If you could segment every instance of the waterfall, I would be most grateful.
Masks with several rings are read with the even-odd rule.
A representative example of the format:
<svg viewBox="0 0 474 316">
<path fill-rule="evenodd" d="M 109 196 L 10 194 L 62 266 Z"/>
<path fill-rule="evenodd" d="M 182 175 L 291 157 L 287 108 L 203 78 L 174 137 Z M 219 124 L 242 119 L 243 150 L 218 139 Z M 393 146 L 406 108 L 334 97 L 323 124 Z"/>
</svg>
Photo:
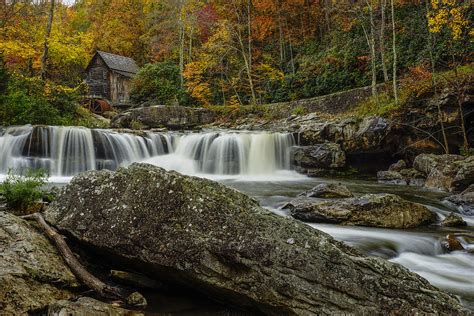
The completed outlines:
<svg viewBox="0 0 474 316">
<path fill-rule="evenodd" d="M 170 169 L 189 174 L 239 175 L 271 175 L 278 171 L 291 169 L 290 148 L 295 145 L 293 134 L 285 133 L 253 132 L 208 132 L 199 134 L 188 134 L 180 135 L 175 138 L 175 149 L 171 154 L 150 158 L 148 162 Z"/>
<path fill-rule="evenodd" d="M 135 162 L 146 162 L 186 174 L 197 175 L 238 175 L 247 176 L 271 175 L 277 172 L 291 169 L 290 148 L 295 145 L 294 137 L 289 133 L 216 131 L 199 133 L 163 133 L 148 132 L 124 133 L 112 130 L 90 129 L 79 127 L 37 126 L 22 126 L 20 127 L 10 127 L 0 130 L 0 174 L 6 174 L 9 169 L 18 170 L 29 168 L 45 168 L 53 177 L 70 177 L 84 171 L 106 169 L 114 170 L 120 166 L 125 166 Z"/>
</svg>

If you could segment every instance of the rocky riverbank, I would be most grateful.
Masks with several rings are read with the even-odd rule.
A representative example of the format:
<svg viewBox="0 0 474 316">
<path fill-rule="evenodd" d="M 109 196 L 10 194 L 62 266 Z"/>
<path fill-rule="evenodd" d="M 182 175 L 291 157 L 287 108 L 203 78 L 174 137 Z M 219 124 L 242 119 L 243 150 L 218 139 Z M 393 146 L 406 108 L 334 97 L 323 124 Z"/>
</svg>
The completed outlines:
<svg viewBox="0 0 474 316">
<path fill-rule="evenodd" d="M 350 312 L 361 313 L 383 313 L 387 310 L 406 312 L 461 314 L 469 314 L 453 297 L 438 290 L 422 278 L 397 265 L 381 259 L 369 257 L 321 232 L 294 220 L 278 216 L 260 207 L 256 201 L 234 190 L 212 181 L 185 176 L 146 164 L 136 164 L 116 171 L 90 171 L 75 177 L 46 212 L 47 220 L 88 252 L 88 256 L 113 258 L 114 264 L 141 272 L 154 284 L 162 284 L 166 287 L 181 287 L 249 311 L 257 311 L 272 315 Z M 68 300 L 76 296 L 78 283 L 47 240 L 31 224 L 2 211 L 0 224 L 3 266 L 8 267 L 2 281 L 7 291 L 0 298 L 4 309 L 16 313 L 49 310 L 51 315 L 58 315 L 62 312 L 78 313 L 101 309 L 120 316 L 125 311 L 88 298 Z M 335 186 L 319 187 L 304 194 L 308 197 L 354 199 L 347 189 Z M 22 275 L 10 269 L 18 266 L 11 258 L 21 262 L 20 266 L 44 261 L 40 268 L 27 266 Z M 393 210 L 393 216 L 412 208 L 419 209 L 420 214 L 427 211 L 419 206 L 400 201 L 404 206 Z M 33 234 L 40 241 L 18 246 L 18 242 Z M 47 291 L 46 295 L 37 295 L 36 291 Z M 399 227 L 408 227 L 412 225 L 407 222 Z"/>
<path fill-rule="evenodd" d="M 211 181 L 189 177 L 148 165 L 137 164 L 125 169 L 121 169 L 114 173 L 109 171 L 87 172 L 73 179 L 56 202 L 48 210 L 47 219 L 60 229 L 83 243 L 124 262 L 138 267 L 150 277 L 166 283 L 177 284 L 244 308 L 255 309 L 268 314 L 293 314 L 332 313 L 350 310 L 359 313 L 382 313 L 387 310 L 429 313 L 466 313 L 453 298 L 435 289 L 421 278 L 401 267 L 376 258 L 370 258 L 318 231 L 296 221 L 279 217 L 259 207 L 255 201 L 236 191 Z"/>
<path fill-rule="evenodd" d="M 378 177 L 379 181 L 397 184 L 414 185 L 423 186 L 429 189 L 440 190 L 450 192 L 461 192 L 467 189 L 474 181 L 474 156 L 446 155 L 422 154 L 415 158 L 411 168 L 408 168 L 406 162 L 402 161 L 392 165 L 388 171 L 383 171 L 378 173 Z M 464 198 L 467 205 L 471 199 L 468 191 L 452 199 L 461 205 Z"/>
<path fill-rule="evenodd" d="M 48 239 L 28 223 L 16 216 L 6 212 L 0 211 L 0 309 L 4 313 L 14 315 L 24 314 L 41 310 L 56 301 L 71 298 L 78 292 L 79 283 L 63 261 L 54 247 L 49 243 Z"/>
</svg>

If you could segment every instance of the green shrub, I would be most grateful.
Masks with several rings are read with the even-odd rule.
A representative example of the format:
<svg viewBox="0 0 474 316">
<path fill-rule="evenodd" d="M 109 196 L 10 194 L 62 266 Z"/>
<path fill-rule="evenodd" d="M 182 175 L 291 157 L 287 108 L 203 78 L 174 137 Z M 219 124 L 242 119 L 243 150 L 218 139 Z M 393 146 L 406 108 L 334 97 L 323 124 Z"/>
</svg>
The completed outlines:
<svg viewBox="0 0 474 316">
<path fill-rule="evenodd" d="M 21 212 L 26 212 L 35 205 L 38 200 L 42 198 L 43 194 L 42 186 L 47 183 L 47 176 L 44 170 L 26 170 L 23 175 L 15 174 L 10 170 L 7 177 L 4 182 L 0 184 L 0 192 L 4 197 L 8 207 L 14 211 Z"/>
<path fill-rule="evenodd" d="M 50 125 L 73 125 L 79 98 L 79 93 L 78 89 L 70 88 L 32 77 L 27 77 L 19 75 L 11 75 L 4 89 L 5 92 L 0 95 L 0 121 L 5 125 L 39 124 Z"/>
<path fill-rule="evenodd" d="M 134 79 L 132 85 L 130 96 L 132 101 L 136 103 L 142 103 L 147 102 L 159 105 L 172 105 L 176 103 L 183 105 L 187 105 L 190 101 L 189 96 L 184 90 L 180 88 L 181 82 L 180 71 L 178 66 L 171 62 L 160 62 L 153 64 L 148 64 L 142 67 Z"/>
<path fill-rule="evenodd" d="M 292 112 L 293 115 L 301 116 L 302 115 L 308 114 L 308 109 L 305 107 L 301 105 L 299 105 L 293 109 Z"/>
<path fill-rule="evenodd" d="M 144 127 L 143 123 L 137 120 L 132 120 L 130 126 L 131 129 L 134 130 L 140 130 L 144 129 Z"/>
<path fill-rule="evenodd" d="M 474 148 L 466 148 L 462 146 L 459 149 L 459 151 L 461 155 L 466 157 L 471 156 L 473 156 L 474 154 Z"/>
</svg>

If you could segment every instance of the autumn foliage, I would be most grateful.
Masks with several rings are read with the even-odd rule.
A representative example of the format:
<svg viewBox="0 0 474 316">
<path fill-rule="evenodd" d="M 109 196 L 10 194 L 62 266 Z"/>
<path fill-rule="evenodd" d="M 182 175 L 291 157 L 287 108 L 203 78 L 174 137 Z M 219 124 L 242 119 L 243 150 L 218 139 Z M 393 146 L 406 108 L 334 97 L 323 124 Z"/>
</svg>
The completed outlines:
<svg viewBox="0 0 474 316">
<path fill-rule="evenodd" d="M 47 79 L 73 88 L 83 80 L 83 69 L 96 49 L 133 57 L 141 65 L 158 63 L 156 67 L 147 66 L 135 82 L 135 102 L 181 103 L 187 105 L 233 105 L 269 103 L 316 96 L 371 84 L 374 71 L 376 82 L 383 82 L 395 72 L 403 77 L 418 66 L 429 64 L 431 49 L 436 67 L 447 67 L 452 60 L 472 56 L 472 8 L 465 1 L 447 0 L 394 0 L 395 14 L 392 18 L 388 4 L 390 0 L 344 1 L 321 0 L 78 0 L 73 6 L 57 2 L 50 40 Z M 17 1 L 5 1 L 0 4 L 0 52 L 7 71 L 28 77 L 38 76 L 43 48 L 48 9 L 51 1 Z M 397 69 L 393 69 L 391 18 L 394 19 L 396 46 L 398 52 Z M 430 49 L 430 33 L 436 40 Z M 158 71 L 162 65 L 167 71 Z"/>
</svg>

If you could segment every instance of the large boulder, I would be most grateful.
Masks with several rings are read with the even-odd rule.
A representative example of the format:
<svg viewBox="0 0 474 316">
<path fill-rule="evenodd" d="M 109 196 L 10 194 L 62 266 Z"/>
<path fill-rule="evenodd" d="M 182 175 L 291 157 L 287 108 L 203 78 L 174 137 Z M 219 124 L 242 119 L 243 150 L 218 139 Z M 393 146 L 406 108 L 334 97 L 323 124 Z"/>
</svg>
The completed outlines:
<svg viewBox="0 0 474 316">
<path fill-rule="evenodd" d="M 474 156 L 465 157 L 457 155 L 447 155 L 421 154 L 415 158 L 413 165 L 414 168 L 424 174 L 427 178 L 425 184 L 426 187 L 450 192 L 455 191 L 461 191 L 467 188 L 470 184 L 474 182 Z"/>
<path fill-rule="evenodd" d="M 0 314 L 11 315 L 25 314 L 29 312 L 33 312 L 46 307 L 51 303 L 60 299 L 67 299 L 75 295 L 71 291 L 78 286 L 77 281 L 55 249 L 44 236 L 33 228 L 25 221 L 7 212 L 0 212 Z"/>
<path fill-rule="evenodd" d="M 436 221 L 436 215 L 422 205 L 404 200 L 398 196 L 391 194 L 368 194 L 360 197 L 335 200 L 319 200 L 304 198 L 297 198 L 286 205 L 285 208 L 290 210 L 292 216 L 303 221 L 329 223 L 337 223 L 345 225 L 372 226 L 374 227 L 393 228 L 407 228 L 416 227 Z"/>
<path fill-rule="evenodd" d="M 74 178 L 46 213 L 47 220 L 63 231 L 98 250 L 102 256 L 112 255 L 115 260 L 122 260 L 152 278 L 200 291 L 214 298 L 273 315 L 299 315 L 344 313 L 369 314 L 384 314 L 388 311 L 400 314 L 430 313 L 447 314 L 469 314 L 455 298 L 438 290 L 422 278 L 403 267 L 378 258 L 364 256 L 354 249 L 303 223 L 276 215 L 260 207 L 258 202 L 235 190 L 209 180 L 185 176 L 146 164 L 136 164 L 113 172 L 104 170 L 86 172 Z"/>
<path fill-rule="evenodd" d="M 302 145 L 314 145 L 326 142 L 331 142 L 340 144 L 342 149 L 348 154 L 352 155 L 367 154 L 377 154 L 389 152 L 389 138 L 391 131 L 390 123 L 385 118 L 379 117 L 370 117 L 360 120 L 351 118 L 342 120 L 327 120 L 316 122 L 304 122 L 298 131 L 299 137 Z"/>
<path fill-rule="evenodd" d="M 112 127 L 119 128 L 133 128 L 135 124 L 145 128 L 158 128 L 165 127 L 171 129 L 186 129 L 195 128 L 205 124 L 212 123 L 216 117 L 215 113 L 209 109 L 178 106 L 147 106 L 133 109 L 115 116 L 111 123 Z"/>
<path fill-rule="evenodd" d="M 325 143 L 311 146 L 294 147 L 292 153 L 293 161 L 296 166 L 305 170 L 316 169 L 335 169 L 345 167 L 345 154 L 341 149 L 340 145 L 333 143 Z"/>
<path fill-rule="evenodd" d="M 357 126 L 357 128 L 353 134 L 345 133 L 346 137 L 342 143 L 342 147 L 347 154 L 378 154 L 390 151 L 388 142 L 391 129 L 390 123 L 387 119 L 380 117 L 369 117 L 363 119 Z"/>
</svg>

